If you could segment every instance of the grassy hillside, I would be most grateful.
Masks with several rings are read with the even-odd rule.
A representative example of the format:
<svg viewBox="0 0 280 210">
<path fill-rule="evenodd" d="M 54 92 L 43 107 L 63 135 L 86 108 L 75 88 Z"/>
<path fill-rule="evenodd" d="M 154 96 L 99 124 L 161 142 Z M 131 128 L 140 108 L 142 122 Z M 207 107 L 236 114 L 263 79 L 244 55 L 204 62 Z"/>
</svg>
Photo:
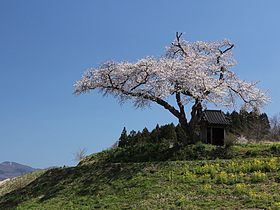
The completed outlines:
<svg viewBox="0 0 280 210">
<path fill-rule="evenodd" d="M 38 170 L 33 172 L 32 172 L 19 177 L 14 178 L 9 181 L 4 181 L 2 185 L 2 183 L 0 183 L 0 196 L 2 196 L 6 194 L 15 190 L 16 189 L 22 188 L 34 181 L 37 178 L 43 174 L 46 170 Z"/>
<path fill-rule="evenodd" d="M 280 145 L 258 145 L 236 146 L 231 150 L 236 156 L 225 159 L 211 159 L 211 152 L 217 149 L 212 146 L 206 146 L 201 150 L 194 147 L 183 150 L 193 151 L 194 158 L 199 153 L 199 159 L 203 159 L 206 155 L 208 160 L 189 160 L 138 162 L 132 162 L 122 157 L 124 150 L 110 150 L 87 157 L 77 167 L 60 168 L 52 169 L 32 176 L 31 183 L 27 182 L 20 186 L 14 186 L 14 191 L 8 193 L 4 192 L 0 198 L 0 209 L 68 209 L 196 209 L 247 209 L 262 209 L 267 208 L 280 209 L 280 151 Z M 183 158 L 185 153 L 181 151 L 178 157 Z M 130 147 L 129 151 L 136 151 Z M 120 160 L 119 162 L 113 160 Z"/>
</svg>

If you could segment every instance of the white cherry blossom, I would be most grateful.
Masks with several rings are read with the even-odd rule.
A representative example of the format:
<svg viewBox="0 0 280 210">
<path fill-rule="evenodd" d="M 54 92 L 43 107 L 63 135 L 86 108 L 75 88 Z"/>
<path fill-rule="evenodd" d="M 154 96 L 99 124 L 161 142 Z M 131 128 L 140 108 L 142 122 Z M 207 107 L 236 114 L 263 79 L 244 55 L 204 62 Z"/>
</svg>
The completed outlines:
<svg viewBox="0 0 280 210">
<path fill-rule="evenodd" d="M 229 40 L 225 40 L 214 42 L 205 42 L 201 41 L 193 42 L 188 42 L 182 39 L 181 34 L 177 33 L 176 39 L 166 50 L 163 56 L 159 58 L 149 57 L 143 58 L 135 62 L 120 62 L 108 61 L 98 67 L 88 69 L 84 74 L 82 78 L 75 83 L 75 94 L 85 93 L 95 89 L 101 90 L 105 94 L 111 94 L 117 97 L 122 104 L 127 100 L 133 100 L 135 107 L 143 107 L 149 105 L 149 103 L 154 102 L 162 106 L 173 114 L 187 131 L 197 123 L 202 109 L 202 104 L 209 103 L 213 103 L 219 106 L 232 107 L 243 103 L 248 108 L 259 108 L 266 104 L 269 100 L 266 94 L 258 88 L 256 82 L 248 82 L 241 79 L 230 69 L 237 64 L 232 53 L 233 45 Z M 193 103 L 191 110 L 191 120 L 186 120 L 185 107 L 186 103 Z M 174 95 L 178 108 L 172 105 L 166 98 Z"/>
</svg>

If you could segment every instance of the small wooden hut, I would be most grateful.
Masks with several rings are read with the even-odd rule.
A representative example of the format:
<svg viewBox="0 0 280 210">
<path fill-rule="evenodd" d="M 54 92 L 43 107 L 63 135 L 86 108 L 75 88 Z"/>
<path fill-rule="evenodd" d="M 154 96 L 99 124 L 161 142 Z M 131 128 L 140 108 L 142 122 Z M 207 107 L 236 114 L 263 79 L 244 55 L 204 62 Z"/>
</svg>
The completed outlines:
<svg viewBox="0 0 280 210">
<path fill-rule="evenodd" d="M 203 142 L 215 145 L 224 145 L 224 141 L 226 136 L 226 127 L 230 125 L 230 121 L 221 110 L 204 110 L 201 117 L 200 124 L 200 128 L 201 132 L 200 133 L 200 137 Z"/>
</svg>

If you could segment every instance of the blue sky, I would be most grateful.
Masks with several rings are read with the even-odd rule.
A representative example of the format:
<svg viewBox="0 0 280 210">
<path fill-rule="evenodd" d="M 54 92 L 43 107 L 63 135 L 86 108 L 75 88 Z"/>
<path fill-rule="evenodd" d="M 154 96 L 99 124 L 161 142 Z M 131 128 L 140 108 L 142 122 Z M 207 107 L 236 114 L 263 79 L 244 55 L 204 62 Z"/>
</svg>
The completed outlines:
<svg viewBox="0 0 280 210">
<path fill-rule="evenodd" d="M 86 148 L 89 154 L 109 147 L 117 140 L 123 127 L 126 126 L 128 130 L 139 130 L 145 127 L 152 128 L 158 123 L 163 124 L 177 121 L 169 113 L 156 105 L 144 110 L 135 110 L 129 102 L 120 106 L 115 99 L 108 97 L 104 98 L 97 92 L 77 97 L 72 94 L 74 82 L 81 78 L 82 73 L 89 67 L 98 65 L 105 60 L 126 60 L 133 61 L 149 55 L 158 56 L 162 55 L 166 46 L 173 41 L 176 31 L 185 32 L 185 38 L 191 41 L 200 40 L 219 40 L 225 38 L 231 39 L 235 44 L 234 54 L 238 63 L 235 70 L 241 78 L 248 80 L 259 80 L 261 88 L 267 90 L 273 101 L 262 110 L 272 115 L 280 111 L 278 105 L 280 100 L 278 72 L 280 55 L 279 1 L 242 0 L 228 1 L 219 0 L 209 1 L 196 0 L 158 1 L 145 0 L 137 1 L 122 0 L 118 1 L 108 0 L 93 1 L 49 0 L 45 1 L 31 0 L 1 0 L 0 5 L 0 144 L 0 162 L 8 160 L 30 165 L 34 167 L 45 167 L 57 165 L 72 165 L 75 152 L 81 148 Z"/>
</svg>

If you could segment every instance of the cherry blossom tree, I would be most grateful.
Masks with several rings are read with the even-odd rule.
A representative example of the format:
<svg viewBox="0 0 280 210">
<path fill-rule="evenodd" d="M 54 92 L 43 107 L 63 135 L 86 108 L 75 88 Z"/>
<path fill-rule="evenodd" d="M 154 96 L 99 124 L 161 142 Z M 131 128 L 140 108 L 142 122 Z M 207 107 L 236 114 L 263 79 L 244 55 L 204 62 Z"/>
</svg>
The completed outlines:
<svg viewBox="0 0 280 210">
<path fill-rule="evenodd" d="M 143 58 L 133 63 L 108 61 L 96 68 L 91 68 L 86 71 L 82 78 L 75 83 L 75 94 L 85 93 L 97 89 L 101 91 L 106 95 L 110 94 L 114 96 L 122 103 L 131 99 L 136 107 L 145 107 L 153 102 L 168 110 L 171 114 L 175 116 L 185 131 L 193 137 L 196 126 L 197 127 L 202 110 L 208 103 L 212 103 L 218 106 L 229 107 L 235 107 L 242 103 L 244 108 L 260 108 L 270 100 L 264 92 L 257 88 L 257 82 L 248 82 L 240 79 L 231 69 L 236 63 L 232 53 L 234 45 L 230 40 L 225 40 L 214 42 L 205 42 L 201 41 L 193 42 L 187 42 L 182 37 L 182 33 L 176 33 L 176 39 L 166 50 L 165 54 L 159 58 L 149 57 Z M 190 111 L 190 120 L 187 119 L 186 110 Z M 171 97 L 174 97 L 174 103 L 170 102 Z"/>
</svg>

